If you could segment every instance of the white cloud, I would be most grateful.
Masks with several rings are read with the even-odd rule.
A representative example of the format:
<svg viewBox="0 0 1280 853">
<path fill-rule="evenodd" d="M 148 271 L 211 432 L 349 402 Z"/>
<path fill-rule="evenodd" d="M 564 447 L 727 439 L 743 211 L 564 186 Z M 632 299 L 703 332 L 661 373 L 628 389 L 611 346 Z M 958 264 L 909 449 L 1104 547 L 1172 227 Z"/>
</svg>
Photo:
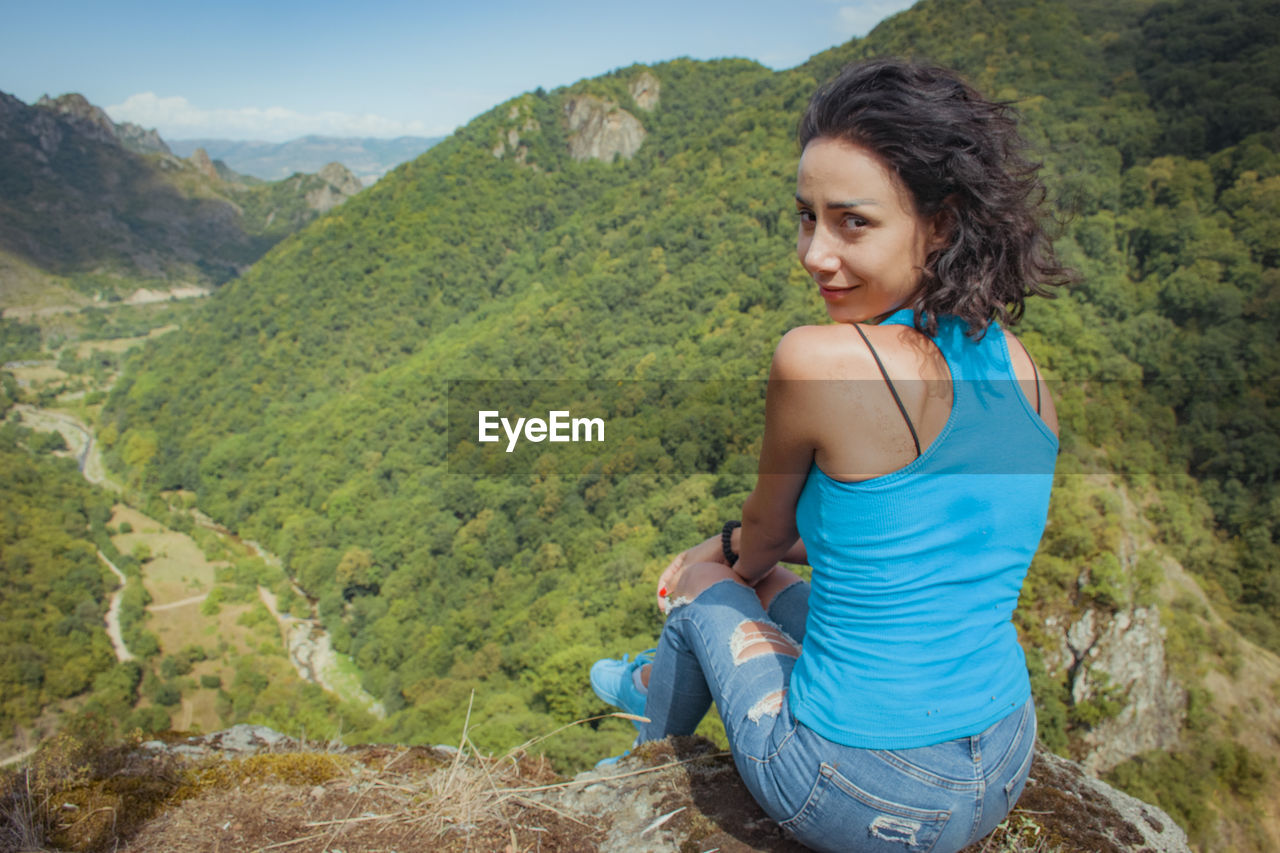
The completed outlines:
<svg viewBox="0 0 1280 853">
<path fill-rule="evenodd" d="M 281 107 L 222 109 L 201 109 L 180 96 L 161 97 L 152 92 L 133 94 L 120 104 L 106 107 L 106 112 L 117 122 L 129 121 L 146 128 L 156 128 L 162 137 L 170 139 L 197 138 L 219 138 L 279 142 L 310 134 L 347 137 L 391 137 L 405 135 L 430 136 L 442 134 L 422 121 L 403 121 L 370 114 L 358 115 L 332 111 L 307 114 Z"/>
<path fill-rule="evenodd" d="M 838 30 L 843 38 L 848 38 L 865 36 L 875 25 L 888 16 L 912 6 L 916 0 L 863 0 L 863 2 L 841 5 L 837 10 L 836 18 Z"/>
</svg>

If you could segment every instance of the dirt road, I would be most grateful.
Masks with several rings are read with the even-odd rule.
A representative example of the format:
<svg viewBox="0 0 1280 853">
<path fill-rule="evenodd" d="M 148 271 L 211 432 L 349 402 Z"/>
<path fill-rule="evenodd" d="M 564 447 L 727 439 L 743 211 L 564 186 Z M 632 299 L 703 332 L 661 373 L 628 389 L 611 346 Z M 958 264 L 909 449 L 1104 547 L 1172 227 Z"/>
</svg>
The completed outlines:
<svg viewBox="0 0 1280 853">
<path fill-rule="evenodd" d="M 55 431 L 61 434 L 75 457 L 80 471 L 89 482 L 118 493 L 122 491 L 121 486 L 107 477 L 100 451 L 88 426 L 74 416 L 67 413 L 43 409 L 27 404 L 17 404 L 12 408 L 21 415 L 23 424 L 33 429 L 46 432 Z"/>
<path fill-rule="evenodd" d="M 106 630 L 118 660 L 122 662 L 135 659 L 134 655 L 129 651 L 124 641 L 119 619 L 122 596 L 127 585 L 127 578 L 123 573 L 100 549 L 97 555 L 117 577 L 120 581 L 120 587 L 112 594 L 108 612 L 106 618 Z"/>
</svg>

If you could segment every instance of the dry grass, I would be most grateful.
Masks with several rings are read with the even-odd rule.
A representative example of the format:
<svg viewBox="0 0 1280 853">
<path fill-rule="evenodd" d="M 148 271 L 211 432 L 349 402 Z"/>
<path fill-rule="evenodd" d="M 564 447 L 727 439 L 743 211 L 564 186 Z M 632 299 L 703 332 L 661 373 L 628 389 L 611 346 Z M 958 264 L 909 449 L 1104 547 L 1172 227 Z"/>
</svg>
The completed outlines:
<svg viewBox="0 0 1280 853">
<path fill-rule="evenodd" d="M 538 800 L 536 794 L 577 783 L 559 781 L 546 760 L 528 752 L 536 740 L 497 758 L 480 756 L 464 730 L 458 749 L 418 747 L 369 747 L 333 752 L 321 747 L 294 744 L 288 749 L 235 758 L 216 753 L 205 759 L 189 760 L 141 749 L 137 740 L 106 748 L 98 735 L 60 734 L 42 746 L 28 768 L 0 775 L 0 853 L 51 848 L 69 851 L 187 851 L 191 853 L 278 850 L 294 853 L 418 850 L 574 853 L 596 849 L 602 828 Z"/>
<path fill-rule="evenodd" d="M 581 853 L 643 837 L 658 828 L 682 850 L 787 851 L 800 849 L 755 807 L 729 757 L 702 738 L 678 738 L 646 744 L 619 774 L 563 782 L 532 749 L 555 731 L 496 758 L 479 755 L 464 728 L 458 748 L 373 746 L 335 751 L 294 742 L 282 749 L 238 758 L 216 753 L 196 761 L 141 749 L 136 742 L 106 748 L 92 735 L 59 735 L 44 745 L 28 769 L 0 774 L 0 852 L 51 848 L 68 851 L 181 851 L 185 853 L 415 851 L 501 851 L 505 853 Z M 964 853 L 1095 853 L 1139 849 L 1143 841 L 1090 793 L 1058 789 L 1071 781 L 1037 759 L 1035 779 L 1021 805 L 991 836 L 965 849 Z M 611 794 L 586 809 L 582 797 L 604 784 Z M 638 801 L 640 813 L 624 817 L 622 812 Z"/>
<path fill-rule="evenodd" d="M 38 389 L 45 385 L 59 383 L 67 379 L 68 374 L 54 366 L 50 364 L 24 367 L 18 367 L 6 368 L 6 371 L 12 373 L 20 385 Z"/>
<path fill-rule="evenodd" d="M 11 781 L 0 790 L 0 851 L 22 851 L 43 849 L 46 838 L 46 825 L 43 817 L 47 810 L 47 800 L 40 803 L 32 790 L 30 769 L 26 768 L 21 773 L 12 777 Z"/>
<path fill-rule="evenodd" d="M 576 783 L 558 781 L 546 759 L 528 754 L 534 740 L 498 758 L 480 756 L 464 730 L 458 749 L 369 747 L 336 754 L 299 753 L 256 756 L 236 762 L 214 761 L 193 769 L 177 796 L 185 801 L 156 819 L 130 842 L 130 850 L 181 850 L 197 853 L 238 850 L 314 853 L 337 849 L 348 851 L 436 850 L 453 851 L 595 851 L 602 829 L 532 797 L 540 792 Z"/>
<path fill-rule="evenodd" d="M 131 554 L 138 545 L 146 546 L 152 556 L 143 567 L 144 583 L 153 600 L 153 605 L 163 605 L 209 591 L 214 582 L 216 565 L 207 560 L 202 550 L 190 536 L 167 528 L 144 514 L 123 505 L 116 505 L 111 522 L 115 526 L 127 521 L 133 528 L 132 532 L 118 534 L 111 539 L 122 554 Z"/>
</svg>

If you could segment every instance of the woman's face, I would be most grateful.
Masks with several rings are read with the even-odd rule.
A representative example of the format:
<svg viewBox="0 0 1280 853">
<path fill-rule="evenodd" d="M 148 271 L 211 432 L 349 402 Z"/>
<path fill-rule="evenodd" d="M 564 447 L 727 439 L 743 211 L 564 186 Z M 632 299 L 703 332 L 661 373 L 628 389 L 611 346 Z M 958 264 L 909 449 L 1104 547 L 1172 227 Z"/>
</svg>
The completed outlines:
<svg viewBox="0 0 1280 853">
<path fill-rule="evenodd" d="M 798 168 L 796 200 L 799 223 L 797 242 L 798 258 L 819 287 L 831 318 L 838 322 L 863 322 L 877 320 L 900 308 L 911 306 L 917 297 L 923 269 L 929 251 L 942 242 L 934 223 L 920 216 L 907 189 L 879 156 L 854 143 L 832 137 L 817 137 L 806 145 Z"/>
</svg>

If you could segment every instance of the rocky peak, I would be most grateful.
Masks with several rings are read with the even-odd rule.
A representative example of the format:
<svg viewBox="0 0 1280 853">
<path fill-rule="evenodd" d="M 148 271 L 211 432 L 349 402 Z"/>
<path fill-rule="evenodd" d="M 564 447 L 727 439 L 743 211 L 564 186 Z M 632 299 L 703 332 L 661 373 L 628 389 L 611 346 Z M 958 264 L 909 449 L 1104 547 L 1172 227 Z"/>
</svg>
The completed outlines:
<svg viewBox="0 0 1280 853">
<path fill-rule="evenodd" d="M 36 102 L 35 107 L 48 111 L 71 123 L 82 133 L 99 141 L 116 144 L 136 153 L 145 154 L 158 153 L 168 155 L 173 154 L 155 129 L 147 129 L 129 122 L 117 124 L 102 109 L 91 103 L 82 95 L 75 93 L 67 93 L 54 98 L 44 95 Z"/>
<path fill-rule="evenodd" d="M 353 173 L 340 163 L 331 161 L 316 174 L 323 184 L 308 191 L 305 196 L 306 203 L 312 209 L 320 213 L 327 212 L 361 190 L 364 186 Z"/>
<path fill-rule="evenodd" d="M 92 104 L 79 93 L 68 93 L 52 99 L 45 95 L 36 102 L 35 107 L 55 112 L 75 124 L 80 131 L 86 135 L 104 142 L 118 142 L 115 125 L 103 110 Z"/>
<path fill-rule="evenodd" d="M 168 155 L 173 155 L 171 151 L 155 129 L 147 129 L 130 122 L 124 122 L 115 125 L 116 136 L 125 148 L 141 154 L 157 153 Z"/>
<path fill-rule="evenodd" d="M 197 170 L 211 180 L 217 182 L 221 183 L 221 178 L 216 168 L 208 154 L 204 148 L 197 148 L 188 159 L 188 162 L 192 164 Z"/>
<path fill-rule="evenodd" d="M 660 98 L 660 83 L 657 77 L 650 71 L 646 69 L 631 82 L 629 89 L 632 98 L 637 107 L 646 111 L 651 111 L 658 105 Z"/>
<path fill-rule="evenodd" d="M 320 178 L 337 190 L 347 196 L 354 195 L 362 189 L 363 185 L 356 175 L 339 162 L 332 162 L 327 164 L 317 173 Z"/>
<path fill-rule="evenodd" d="M 617 155 L 629 160 L 638 151 L 646 135 L 643 125 L 631 114 L 614 103 L 591 95 L 584 94 L 571 97 L 566 101 L 564 111 L 568 126 L 570 155 L 576 160 L 595 159 L 611 163 Z"/>
</svg>

